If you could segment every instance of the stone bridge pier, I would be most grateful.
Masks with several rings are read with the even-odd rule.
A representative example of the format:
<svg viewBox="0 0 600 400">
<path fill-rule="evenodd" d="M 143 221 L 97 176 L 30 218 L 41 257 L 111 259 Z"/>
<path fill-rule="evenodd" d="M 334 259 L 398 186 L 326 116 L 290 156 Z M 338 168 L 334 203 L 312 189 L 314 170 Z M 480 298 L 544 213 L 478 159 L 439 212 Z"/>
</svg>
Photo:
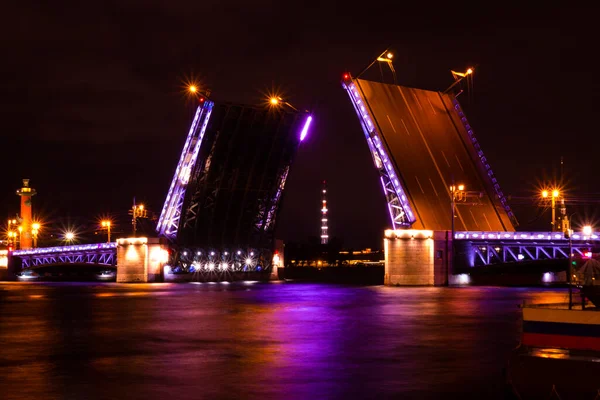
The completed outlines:
<svg viewBox="0 0 600 400">
<path fill-rule="evenodd" d="M 116 282 L 121 283 L 154 282 L 160 282 L 164 281 L 164 266 L 168 261 L 169 255 L 167 243 L 164 239 L 158 238 L 134 237 L 136 238 L 121 238 L 117 240 L 117 273 Z"/>
</svg>

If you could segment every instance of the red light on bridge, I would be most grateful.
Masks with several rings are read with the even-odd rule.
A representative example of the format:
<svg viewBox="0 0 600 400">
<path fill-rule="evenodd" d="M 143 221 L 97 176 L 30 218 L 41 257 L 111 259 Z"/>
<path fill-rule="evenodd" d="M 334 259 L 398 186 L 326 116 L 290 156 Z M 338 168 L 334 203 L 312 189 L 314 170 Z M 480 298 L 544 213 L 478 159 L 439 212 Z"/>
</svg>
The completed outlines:
<svg viewBox="0 0 600 400">
<path fill-rule="evenodd" d="M 343 78 L 345 80 L 351 79 L 350 78 L 350 74 L 348 73 L 344 73 Z"/>
<path fill-rule="evenodd" d="M 204 98 L 200 98 L 199 100 L 202 104 L 205 100 Z"/>
</svg>

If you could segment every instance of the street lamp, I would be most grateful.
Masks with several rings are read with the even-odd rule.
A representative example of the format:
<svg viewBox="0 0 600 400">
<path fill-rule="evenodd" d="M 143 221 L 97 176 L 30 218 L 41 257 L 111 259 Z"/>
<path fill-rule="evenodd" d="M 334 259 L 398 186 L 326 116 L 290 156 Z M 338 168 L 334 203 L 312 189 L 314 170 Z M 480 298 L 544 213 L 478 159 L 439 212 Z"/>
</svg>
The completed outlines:
<svg viewBox="0 0 600 400">
<path fill-rule="evenodd" d="M 543 190 L 541 193 L 542 198 L 546 198 L 551 197 L 551 206 L 552 214 L 551 225 L 551 229 L 552 233 L 557 231 L 556 226 L 556 199 L 560 196 L 560 192 L 558 189 L 554 189 L 550 192 L 547 190 Z"/>
<path fill-rule="evenodd" d="M 66 233 L 65 231 L 64 238 L 66 242 L 72 243 L 75 239 L 75 233 L 71 231 L 67 231 Z"/>
<path fill-rule="evenodd" d="M 36 248 L 37 246 L 37 241 L 39 232 L 41 227 L 40 223 L 35 222 L 33 223 L 32 224 L 32 231 L 33 243 L 33 247 Z"/>
<path fill-rule="evenodd" d="M 273 95 L 269 97 L 269 105 L 272 107 L 278 107 L 283 104 L 288 106 L 293 109 L 293 110 L 298 111 L 297 109 L 288 102 L 283 99 L 279 96 Z"/>
<path fill-rule="evenodd" d="M 446 273 L 446 285 L 450 284 L 449 283 L 449 273 L 450 267 L 454 271 L 455 245 L 454 237 L 455 235 L 455 210 L 456 202 L 462 202 L 466 200 L 466 194 L 465 187 L 462 183 L 456 186 L 454 184 L 450 186 L 451 200 L 451 238 L 452 242 L 451 253 L 451 264 L 449 264 Z"/>
<path fill-rule="evenodd" d="M 16 229 L 17 229 L 16 225 L 18 220 L 14 219 L 9 219 L 8 222 L 7 237 L 8 235 L 8 244 L 10 247 L 14 237 L 14 243 L 16 249 L 16 232 L 11 229 Z M 11 226 L 14 226 L 14 228 L 11 228 Z"/>
<path fill-rule="evenodd" d="M 136 236 L 137 228 L 137 218 L 145 218 L 147 214 L 147 210 L 145 209 L 143 204 L 137 205 L 136 206 L 135 199 L 132 208 L 129 212 L 132 216 L 133 234 L 134 238 Z"/>
<path fill-rule="evenodd" d="M 363 74 L 377 62 L 382 62 L 387 63 L 389 67 L 392 72 L 394 79 L 394 83 L 396 83 L 396 74 L 392 61 L 394 55 L 388 50 L 390 49 L 386 49 L 377 57 L 365 68 L 356 76 L 356 79 L 361 78 L 359 77 Z"/>
<path fill-rule="evenodd" d="M 109 220 L 104 220 L 102 221 L 101 222 L 101 226 L 107 229 L 107 242 L 110 243 L 110 237 L 111 221 Z"/>
</svg>

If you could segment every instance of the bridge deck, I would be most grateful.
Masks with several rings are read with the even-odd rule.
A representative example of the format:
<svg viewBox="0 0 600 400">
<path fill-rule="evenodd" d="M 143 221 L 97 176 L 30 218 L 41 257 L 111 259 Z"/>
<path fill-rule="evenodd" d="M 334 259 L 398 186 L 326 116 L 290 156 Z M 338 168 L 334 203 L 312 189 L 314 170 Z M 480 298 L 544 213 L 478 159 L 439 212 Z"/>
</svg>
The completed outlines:
<svg viewBox="0 0 600 400">
<path fill-rule="evenodd" d="M 493 186 L 495 182 L 488 174 L 453 104 L 454 95 L 356 79 L 356 83 L 368 105 L 401 178 L 417 220 L 412 227 L 418 229 L 451 230 L 450 206 L 451 200 L 449 188 L 454 180 L 455 184 L 463 183 L 470 194 L 465 203 L 457 204 L 455 226 L 456 230 L 495 231 L 513 231 L 514 227 L 506 210 L 500 202 Z"/>
</svg>

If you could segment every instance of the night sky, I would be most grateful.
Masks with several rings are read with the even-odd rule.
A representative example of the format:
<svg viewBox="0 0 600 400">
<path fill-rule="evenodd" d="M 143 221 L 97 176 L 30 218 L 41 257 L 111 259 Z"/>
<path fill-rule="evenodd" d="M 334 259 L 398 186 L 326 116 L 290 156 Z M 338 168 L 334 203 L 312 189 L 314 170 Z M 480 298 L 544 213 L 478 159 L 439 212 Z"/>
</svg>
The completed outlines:
<svg viewBox="0 0 600 400">
<path fill-rule="evenodd" d="M 473 91 L 459 98 L 504 192 L 513 196 L 512 206 L 523 229 L 549 229 L 549 212 L 536 219 L 539 209 L 532 206 L 537 187 L 558 177 L 560 159 L 563 155 L 567 199 L 578 204 L 581 219 L 600 222 L 598 164 L 599 131 L 597 125 L 600 87 L 598 75 L 596 22 L 589 20 L 593 10 L 541 7 L 537 9 L 495 8 L 485 1 L 477 9 L 458 2 L 437 10 L 431 2 L 422 11 L 400 2 L 357 7 L 347 4 L 273 2 L 165 1 L 73 2 L 37 4 L 20 1 L 4 5 L 0 39 L 1 50 L 0 216 L 5 219 L 19 211 L 15 191 L 27 177 L 38 191 L 33 208 L 49 225 L 88 224 L 102 215 L 110 215 L 120 223 L 118 230 L 128 231 L 127 212 L 134 198 L 159 214 L 194 112 L 181 89 L 186 78 L 195 77 L 218 99 L 255 104 L 263 102 L 262 94 L 276 87 L 293 106 L 313 109 L 314 121 L 309 137 L 303 142 L 290 174 L 279 222 L 279 236 L 289 242 L 319 235 L 319 184 L 324 179 L 328 180 L 331 235 L 341 237 L 347 246 L 379 246 L 388 221 L 384 199 L 358 120 L 340 82 L 344 70 L 356 74 L 388 46 L 392 47 L 399 84 L 442 91 L 453 82 L 450 71 L 476 66 Z M 364 77 L 380 79 L 377 67 Z"/>
</svg>

